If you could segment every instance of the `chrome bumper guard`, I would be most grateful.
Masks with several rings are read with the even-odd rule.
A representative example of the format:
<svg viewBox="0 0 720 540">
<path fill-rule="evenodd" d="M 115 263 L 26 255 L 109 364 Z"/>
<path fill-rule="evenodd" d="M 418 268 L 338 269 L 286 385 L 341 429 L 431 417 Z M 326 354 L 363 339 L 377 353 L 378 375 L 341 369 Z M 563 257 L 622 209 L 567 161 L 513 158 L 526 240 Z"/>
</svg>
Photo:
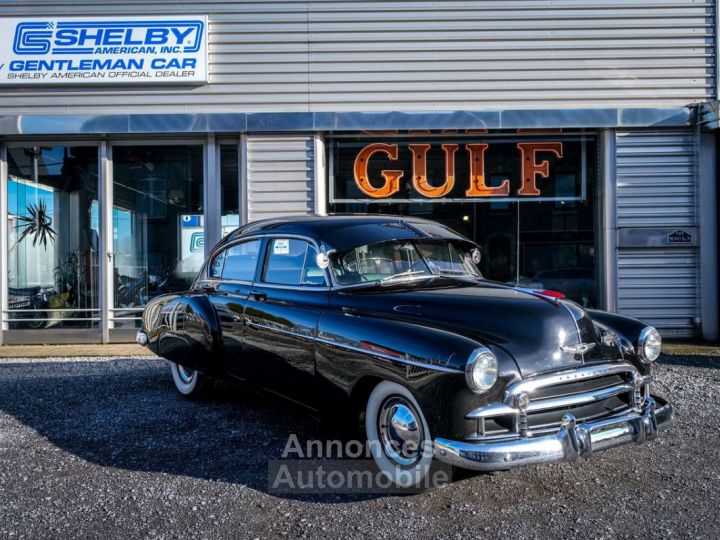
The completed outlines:
<svg viewBox="0 0 720 540">
<path fill-rule="evenodd" d="M 572 414 L 565 414 L 558 434 L 490 442 L 462 442 L 439 438 L 434 440 L 434 452 L 436 459 L 463 468 L 482 471 L 491 471 L 561 461 L 574 461 L 580 458 L 590 457 L 594 451 L 598 451 L 633 442 L 639 443 L 656 438 L 657 432 L 670 426 L 673 419 L 674 409 L 669 403 L 659 398 L 646 397 L 640 412 L 632 411 L 601 420 L 578 424 Z"/>
</svg>

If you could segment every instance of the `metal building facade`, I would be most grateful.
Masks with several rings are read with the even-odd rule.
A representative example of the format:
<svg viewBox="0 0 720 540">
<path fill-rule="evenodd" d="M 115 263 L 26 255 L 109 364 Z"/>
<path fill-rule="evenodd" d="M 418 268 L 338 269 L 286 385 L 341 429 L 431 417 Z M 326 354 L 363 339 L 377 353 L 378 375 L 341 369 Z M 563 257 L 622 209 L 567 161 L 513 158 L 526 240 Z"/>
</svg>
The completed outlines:
<svg viewBox="0 0 720 540">
<path fill-rule="evenodd" d="M 714 53 L 714 3 L 689 0 L 607 0 L 597 3 L 573 0 L 443 1 L 439 2 L 273 1 L 260 2 L 197 0 L 180 3 L 163 0 L 20 2 L 1 0 L 0 13 L 8 17 L 179 14 L 209 15 L 210 84 L 196 87 L 125 87 L 121 98 L 114 90 L 86 88 L 30 89 L 0 89 L 0 114 L 117 114 L 119 106 L 134 113 L 338 111 L 406 111 L 684 106 L 712 98 L 715 92 Z"/>
<path fill-rule="evenodd" d="M 700 223 L 707 211 L 699 194 L 709 181 L 698 164 L 708 160 L 695 124 L 695 106 L 717 98 L 716 1 L 607 0 L 597 3 L 563 0 L 357 2 L 319 0 L 262 2 L 195 0 L 179 4 L 169 0 L 130 0 L 120 3 L 91 0 L 0 2 L 0 13 L 7 17 L 199 14 L 209 16 L 209 81 L 208 85 L 0 87 L 0 157 L 5 141 L 81 138 L 95 141 L 110 157 L 113 138 L 151 137 L 172 141 L 201 140 L 208 155 L 216 155 L 216 139 L 231 137 L 239 140 L 242 222 L 280 215 L 327 211 L 323 137 L 338 133 L 378 129 L 535 129 L 578 128 L 610 132 L 614 145 L 604 147 L 605 185 L 614 194 L 604 217 L 609 264 L 614 268 L 606 290 L 606 307 L 650 321 L 672 337 L 717 336 L 717 325 L 703 299 L 717 294 L 701 264 L 709 249 Z M 678 229 L 692 234 L 691 245 L 670 245 L 664 240 Z M 216 166 L 207 168 L 206 182 L 219 174 Z M 0 181 L 8 171 L 0 158 Z"/>
</svg>

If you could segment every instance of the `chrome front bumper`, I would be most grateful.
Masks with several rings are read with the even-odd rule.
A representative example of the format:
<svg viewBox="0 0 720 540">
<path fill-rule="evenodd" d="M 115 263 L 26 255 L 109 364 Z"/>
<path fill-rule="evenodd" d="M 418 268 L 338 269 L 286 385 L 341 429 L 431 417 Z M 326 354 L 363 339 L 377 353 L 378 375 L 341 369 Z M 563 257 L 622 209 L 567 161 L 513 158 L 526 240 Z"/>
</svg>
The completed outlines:
<svg viewBox="0 0 720 540">
<path fill-rule="evenodd" d="M 558 433 L 550 435 L 520 438 L 502 441 L 474 442 L 462 442 L 439 438 L 434 440 L 434 453 L 436 458 L 449 464 L 463 468 L 484 471 L 500 470 L 523 466 L 562 461 L 574 461 L 581 457 L 590 457 L 593 452 L 633 442 L 639 443 L 656 438 L 658 431 L 671 426 L 674 410 L 670 404 L 658 398 L 659 406 L 653 398 L 647 397 L 640 412 L 632 411 L 602 420 L 577 424 L 573 415 L 567 413 L 563 418 L 562 425 Z"/>
</svg>

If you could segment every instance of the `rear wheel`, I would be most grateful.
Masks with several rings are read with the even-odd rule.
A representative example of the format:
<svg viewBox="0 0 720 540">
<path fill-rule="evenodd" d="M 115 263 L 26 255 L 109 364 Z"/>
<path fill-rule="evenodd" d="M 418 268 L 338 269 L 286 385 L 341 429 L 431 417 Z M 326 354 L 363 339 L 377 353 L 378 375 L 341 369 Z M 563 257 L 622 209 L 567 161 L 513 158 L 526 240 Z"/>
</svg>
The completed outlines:
<svg viewBox="0 0 720 540">
<path fill-rule="evenodd" d="M 207 398 L 210 394 L 212 390 L 214 381 L 206 375 L 195 370 L 185 367 L 171 361 L 171 372 L 176 387 L 179 392 L 185 396 L 192 399 L 200 399 Z"/>
<path fill-rule="evenodd" d="M 374 459 L 381 472 L 397 487 L 417 487 L 428 474 L 433 461 L 432 440 L 426 420 L 416 400 L 406 388 L 393 382 L 383 381 L 374 388 L 367 401 L 365 420 L 366 433 L 369 446 Z"/>
</svg>

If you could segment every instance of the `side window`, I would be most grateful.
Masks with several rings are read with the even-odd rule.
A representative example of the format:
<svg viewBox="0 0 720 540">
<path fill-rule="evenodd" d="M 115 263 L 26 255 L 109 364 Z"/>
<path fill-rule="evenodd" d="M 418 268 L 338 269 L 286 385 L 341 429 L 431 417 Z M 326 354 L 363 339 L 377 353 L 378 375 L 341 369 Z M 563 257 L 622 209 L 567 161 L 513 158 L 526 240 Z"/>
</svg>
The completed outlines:
<svg viewBox="0 0 720 540">
<path fill-rule="evenodd" d="M 319 286 L 325 285 L 324 272 L 316 265 L 317 250 L 305 240 L 274 238 L 268 242 L 268 256 L 263 278 L 264 282 L 273 284 Z"/>
<path fill-rule="evenodd" d="M 253 240 L 235 245 L 229 248 L 217 256 L 213 261 L 211 265 L 211 276 L 243 281 L 253 281 L 259 257 L 261 242 L 260 240 Z"/>
</svg>

